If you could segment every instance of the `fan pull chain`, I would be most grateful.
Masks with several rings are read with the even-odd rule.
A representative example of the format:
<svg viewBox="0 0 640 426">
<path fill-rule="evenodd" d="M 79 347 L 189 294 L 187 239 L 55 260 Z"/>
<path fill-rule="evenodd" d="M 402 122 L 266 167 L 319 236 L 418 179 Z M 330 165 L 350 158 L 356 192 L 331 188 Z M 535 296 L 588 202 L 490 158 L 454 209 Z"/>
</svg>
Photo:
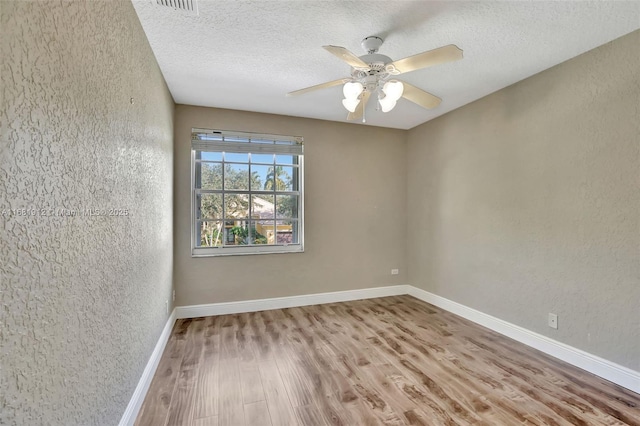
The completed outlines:
<svg viewBox="0 0 640 426">
<path fill-rule="evenodd" d="M 365 123 L 366 123 L 366 103 L 363 107 L 363 117 L 362 122 Z"/>
</svg>

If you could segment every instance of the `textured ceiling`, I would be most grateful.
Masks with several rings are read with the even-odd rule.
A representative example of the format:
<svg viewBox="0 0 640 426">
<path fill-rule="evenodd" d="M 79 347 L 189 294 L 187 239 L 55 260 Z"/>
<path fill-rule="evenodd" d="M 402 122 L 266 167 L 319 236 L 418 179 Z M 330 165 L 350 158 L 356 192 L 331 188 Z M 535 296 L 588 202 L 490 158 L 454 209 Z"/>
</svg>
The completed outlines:
<svg viewBox="0 0 640 426">
<path fill-rule="evenodd" d="M 604 1 L 587 2 L 533 1 L 492 2 L 416 1 L 222 1 L 200 0 L 198 16 L 155 5 L 149 0 L 133 0 L 134 5 L 176 103 L 254 111 L 346 122 L 347 113 L 341 104 L 342 94 L 339 86 L 291 98 L 284 95 L 290 91 L 349 76 L 350 67 L 320 47 L 329 44 L 343 46 L 359 56 L 364 54 L 359 42 L 366 36 L 376 35 L 386 39 L 379 53 L 398 59 L 449 44 L 455 44 L 464 50 L 464 59 L 401 75 L 402 79 L 442 98 L 440 106 L 432 110 L 426 110 L 404 99 L 389 113 L 376 112 L 376 102 L 370 102 L 367 111 L 367 124 L 402 129 L 411 128 L 628 33 L 640 28 L 640 2 Z"/>
</svg>

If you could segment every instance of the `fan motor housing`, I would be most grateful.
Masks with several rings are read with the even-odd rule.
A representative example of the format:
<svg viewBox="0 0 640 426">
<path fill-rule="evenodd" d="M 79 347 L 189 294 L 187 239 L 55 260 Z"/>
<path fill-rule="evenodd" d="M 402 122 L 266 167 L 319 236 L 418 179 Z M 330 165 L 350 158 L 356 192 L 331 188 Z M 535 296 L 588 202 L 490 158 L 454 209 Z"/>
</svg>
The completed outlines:
<svg viewBox="0 0 640 426">
<path fill-rule="evenodd" d="M 376 53 L 383 43 L 383 39 L 379 37 L 375 36 L 371 36 L 364 38 L 361 43 L 361 45 L 366 52 L 370 53 Z"/>
<path fill-rule="evenodd" d="M 388 56 L 376 53 L 367 54 L 360 56 L 360 59 L 375 69 L 380 68 L 380 69 L 384 68 L 385 64 L 392 62 L 392 59 Z"/>
</svg>

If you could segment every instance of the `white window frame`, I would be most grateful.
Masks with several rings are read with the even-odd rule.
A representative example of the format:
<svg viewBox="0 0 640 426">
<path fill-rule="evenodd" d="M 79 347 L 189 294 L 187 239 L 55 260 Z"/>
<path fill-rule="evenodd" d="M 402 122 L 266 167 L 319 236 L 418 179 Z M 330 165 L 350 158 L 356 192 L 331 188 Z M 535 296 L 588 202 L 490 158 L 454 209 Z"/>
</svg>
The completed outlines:
<svg viewBox="0 0 640 426">
<path fill-rule="evenodd" d="M 252 133 L 233 131 L 192 128 L 191 153 L 191 257 L 203 257 L 237 255 L 265 254 L 280 253 L 297 253 L 304 252 L 304 158 L 302 137 Z M 297 156 L 297 191 L 288 191 L 283 194 L 294 194 L 298 196 L 297 228 L 298 242 L 294 244 L 250 245 L 224 245 L 220 247 L 198 247 L 198 228 L 202 219 L 198 218 L 197 195 L 207 193 L 217 193 L 224 194 L 227 190 L 205 190 L 196 188 L 196 151 L 266 154 L 284 154 Z M 232 193 L 247 193 L 250 201 L 254 191 L 241 191 L 233 190 Z M 251 201 L 249 206 L 249 218 L 251 218 Z M 223 224 L 228 218 L 222 217 Z M 223 161 L 223 171 L 225 162 Z M 255 192 L 265 192 L 256 190 Z"/>
</svg>

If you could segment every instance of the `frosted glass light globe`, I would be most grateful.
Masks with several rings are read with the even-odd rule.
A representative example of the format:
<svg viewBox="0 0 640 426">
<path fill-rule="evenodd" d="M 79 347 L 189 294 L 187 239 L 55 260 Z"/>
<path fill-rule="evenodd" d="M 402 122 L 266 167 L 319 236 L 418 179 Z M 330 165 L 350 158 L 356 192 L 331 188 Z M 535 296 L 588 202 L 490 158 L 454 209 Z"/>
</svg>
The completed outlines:
<svg viewBox="0 0 640 426">
<path fill-rule="evenodd" d="M 379 99 L 380 107 L 381 105 L 381 110 L 386 113 L 390 111 L 394 108 L 396 104 L 396 100 L 393 99 L 388 95 L 383 98 Z"/>
<path fill-rule="evenodd" d="M 343 93 L 346 99 L 357 99 L 358 97 L 362 92 L 364 88 L 362 84 L 359 82 L 346 82 L 343 88 Z"/>
<path fill-rule="evenodd" d="M 402 96 L 404 87 L 401 81 L 394 80 L 386 82 L 382 89 L 386 96 L 385 98 L 390 98 L 396 101 Z"/>
<path fill-rule="evenodd" d="M 355 99 L 351 99 L 347 98 L 342 101 L 343 105 L 348 111 L 353 113 L 360 102 L 360 100 L 356 98 Z"/>
</svg>

